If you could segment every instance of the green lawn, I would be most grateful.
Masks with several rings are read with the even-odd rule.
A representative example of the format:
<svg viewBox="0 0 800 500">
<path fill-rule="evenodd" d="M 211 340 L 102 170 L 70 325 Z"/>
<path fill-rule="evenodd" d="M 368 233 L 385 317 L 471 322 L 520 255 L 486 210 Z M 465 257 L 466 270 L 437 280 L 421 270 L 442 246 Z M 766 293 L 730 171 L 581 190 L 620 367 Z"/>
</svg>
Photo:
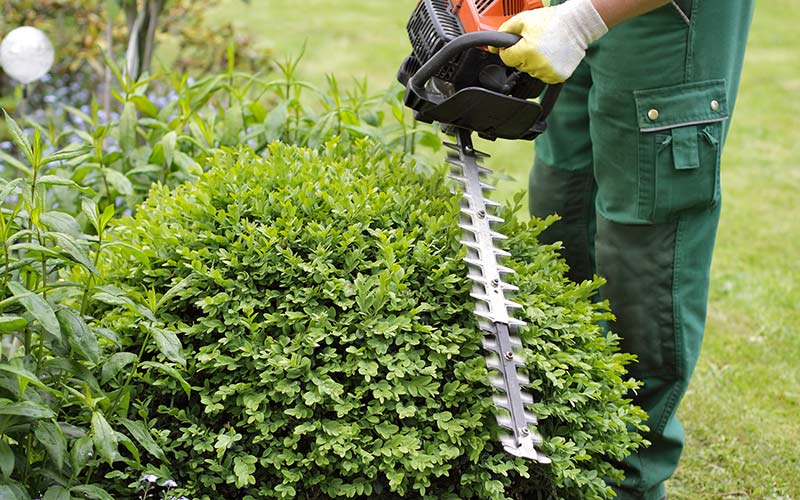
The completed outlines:
<svg viewBox="0 0 800 500">
<path fill-rule="evenodd" d="M 796 0 L 772 0 L 758 4 L 741 92 L 724 160 L 723 187 L 725 202 L 714 264 L 707 338 L 701 362 L 681 411 L 688 442 L 681 468 L 669 485 L 670 499 L 800 499 L 800 283 L 800 218 L 797 197 L 800 192 L 800 147 L 797 142 L 800 107 L 800 32 L 796 25 Z M 409 50 L 403 26 L 416 1 L 310 0 L 301 3 L 284 0 L 252 0 L 248 6 L 237 0 L 226 0 L 212 18 L 234 20 L 282 58 L 282 54 L 298 54 L 305 43 L 301 75 L 319 83 L 326 73 L 335 73 L 339 79 L 367 77 L 377 92 L 391 83 L 399 63 Z M 523 188 L 533 153 L 528 143 L 488 144 L 487 149 L 495 154 L 488 166 L 510 177 L 500 181 L 501 198 Z"/>
</svg>

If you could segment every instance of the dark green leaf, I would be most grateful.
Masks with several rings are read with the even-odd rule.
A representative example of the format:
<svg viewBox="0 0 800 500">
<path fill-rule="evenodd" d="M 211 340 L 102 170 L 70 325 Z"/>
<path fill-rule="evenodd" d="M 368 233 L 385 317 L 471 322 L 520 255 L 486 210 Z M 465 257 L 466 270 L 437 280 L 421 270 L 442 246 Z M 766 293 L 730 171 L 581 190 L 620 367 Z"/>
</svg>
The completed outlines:
<svg viewBox="0 0 800 500">
<path fill-rule="evenodd" d="M 78 244 L 73 237 L 67 234 L 55 232 L 51 232 L 46 234 L 53 237 L 58 245 L 73 261 L 82 265 L 93 274 L 99 274 L 92 260 L 89 256 L 87 251 Z"/>
<path fill-rule="evenodd" d="M 96 500 L 113 500 L 115 499 L 102 488 L 98 486 L 94 485 L 80 485 L 71 488 L 72 493 L 81 495 L 89 499 Z"/>
<path fill-rule="evenodd" d="M 0 473 L 2 473 L 5 479 L 8 479 L 11 475 L 13 471 L 16 459 L 12 449 L 10 447 L 3 439 L 0 439 Z"/>
<path fill-rule="evenodd" d="M 75 440 L 75 441 L 70 452 L 70 462 L 73 472 L 75 475 L 79 474 L 91 458 L 93 454 L 94 445 L 91 436 L 84 436 Z"/>
<path fill-rule="evenodd" d="M 109 184 L 121 194 L 126 196 L 133 194 L 133 186 L 130 180 L 122 173 L 116 170 L 108 168 L 103 168 L 101 171 Z"/>
<path fill-rule="evenodd" d="M 65 178 L 54 175 L 45 175 L 37 178 L 37 184 L 46 185 L 65 186 L 70 187 L 84 193 L 92 193 L 93 191 L 91 188 L 82 186 L 74 181 L 70 179 Z"/>
<path fill-rule="evenodd" d="M 91 435 L 94 446 L 100 458 L 106 461 L 109 465 L 113 464 L 117 454 L 118 441 L 117 436 L 102 413 L 96 411 L 92 413 L 91 426 L 92 431 Z"/>
<path fill-rule="evenodd" d="M 158 108 L 145 96 L 135 95 L 137 96 L 131 96 L 130 101 L 134 103 L 136 109 L 152 118 L 158 117 Z"/>
<path fill-rule="evenodd" d="M 124 295 L 124 292 L 118 290 L 114 290 L 108 287 L 102 287 L 101 290 L 107 290 L 93 294 L 94 299 L 110 305 L 120 305 L 124 306 L 146 318 L 152 321 L 157 321 L 152 312 L 145 306 L 137 304 L 132 300 Z"/>
<path fill-rule="evenodd" d="M 152 334 L 153 338 L 157 345 L 160 352 L 169 360 L 185 366 L 186 361 L 183 355 L 180 341 L 175 333 L 171 331 L 150 325 L 146 326 Z"/>
<path fill-rule="evenodd" d="M 47 490 L 41 500 L 70 500 L 70 495 L 68 491 L 64 487 L 57 485 L 52 486 Z"/>
<path fill-rule="evenodd" d="M 136 441 L 149 453 L 158 459 L 164 461 L 168 460 L 167 459 L 162 449 L 157 445 L 149 431 L 146 428 L 142 422 L 125 419 L 122 419 L 121 422 L 131 434 Z"/>
<path fill-rule="evenodd" d="M 144 362 L 139 365 L 145 368 L 154 368 L 163 372 L 178 381 L 188 398 L 191 394 L 191 387 L 181 375 L 177 369 L 162 363 L 152 362 Z"/>
<path fill-rule="evenodd" d="M 18 125 L 4 110 L 4 113 L 7 127 L 11 135 L 12 139 L 20 149 L 28 160 L 32 167 L 35 163 L 34 154 L 30 143 L 22 130 Z"/>
<path fill-rule="evenodd" d="M 53 310 L 49 303 L 36 294 L 28 290 L 20 283 L 11 280 L 7 285 L 13 294 L 25 308 L 42 326 L 47 332 L 58 338 L 61 338 L 61 332 L 59 323 Z"/>
<path fill-rule="evenodd" d="M 63 233 L 75 238 L 82 238 L 84 235 L 82 230 L 76 219 L 71 215 L 65 212 L 57 211 L 43 212 L 39 217 L 40 222 L 49 230 L 55 232 Z"/>
<path fill-rule="evenodd" d="M 15 366 L 10 363 L 0 363 L 0 371 L 3 371 L 17 375 L 20 378 L 19 383 L 22 392 L 24 392 L 24 387 L 29 383 L 39 388 L 47 391 L 57 396 L 61 394 L 56 389 L 48 386 L 41 382 L 35 374 L 21 367 Z"/>
<path fill-rule="evenodd" d="M 0 499 L 5 500 L 29 500 L 32 498 L 24 490 L 21 485 L 15 482 L 10 482 L 12 483 L 0 484 Z"/>
<path fill-rule="evenodd" d="M 128 365 L 134 363 L 138 357 L 135 353 L 127 352 L 118 352 L 113 355 L 103 363 L 101 375 L 101 379 L 104 384 L 117 375 L 117 373 Z"/>
<path fill-rule="evenodd" d="M 172 165 L 176 145 L 177 141 L 177 133 L 174 131 L 170 131 L 161 139 L 160 143 L 163 149 L 164 160 L 164 164 L 168 167 Z"/>
<path fill-rule="evenodd" d="M 42 404 L 31 401 L 11 402 L 6 402 L 9 401 L 0 399 L 0 415 L 20 416 L 35 419 L 50 419 L 55 417 L 55 413 L 49 408 Z"/>
<path fill-rule="evenodd" d="M 66 336 L 69 344 L 75 352 L 91 362 L 96 363 L 100 360 L 100 347 L 97 339 L 78 312 L 68 308 L 62 308 L 57 313 L 57 317 Z"/>
<path fill-rule="evenodd" d="M 58 425 L 52 421 L 41 420 L 37 422 L 34 428 L 34 435 L 39 442 L 46 450 L 51 460 L 60 472 L 63 468 L 64 462 L 67 455 L 67 446 L 66 439 Z"/>
<path fill-rule="evenodd" d="M 0 315 L 0 333 L 5 334 L 14 333 L 18 332 L 24 328 L 29 322 L 24 318 L 19 316 L 9 315 Z"/>
<path fill-rule="evenodd" d="M 134 150 L 137 145 L 136 130 L 137 122 L 136 105 L 132 102 L 129 101 L 124 104 L 122 114 L 121 112 L 119 127 L 119 139 L 121 147 L 124 153 L 128 154 Z"/>
</svg>

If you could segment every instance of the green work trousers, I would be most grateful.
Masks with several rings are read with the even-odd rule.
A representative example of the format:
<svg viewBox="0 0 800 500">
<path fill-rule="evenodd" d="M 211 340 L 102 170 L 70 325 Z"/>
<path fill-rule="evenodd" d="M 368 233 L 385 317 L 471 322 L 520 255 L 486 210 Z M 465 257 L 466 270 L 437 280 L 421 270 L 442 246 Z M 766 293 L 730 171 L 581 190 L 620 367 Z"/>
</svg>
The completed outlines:
<svg viewBox="0 0 800 500">
<path fill-rule="evenodd" d="M 720 158 L 740 78 L 745 46 L 754 0 L 678 0 L 615 27 L 590 48 L 584 61 L 565 86 L 548 122 L 548 130 L 536 142 L 536 158 L 530 181 L 530 211 L 537 217 L 558 213 L 562 218 L 541 236 L 544 242 L 561 241 L 572 279 L 580 282 L 597 274 L 608 280 L 599 293 L 609 301 L 616 318 L 608 327 L 622 337 L 622 349 L 639 357 L 629 371 L 645 384 L 632 398 L 649 413 L 647 438 L 653 445 L 629 457 L 622 465 L 627 479 L 620 485 L 613 485 L 621 499 L 661 500 L 665 495 L 664 482 L 675 472 L 684 443 L 684 432 L 675 415 L 697 361 L 704 332 L 711 260 L 720 211 Z"/>
</svg>

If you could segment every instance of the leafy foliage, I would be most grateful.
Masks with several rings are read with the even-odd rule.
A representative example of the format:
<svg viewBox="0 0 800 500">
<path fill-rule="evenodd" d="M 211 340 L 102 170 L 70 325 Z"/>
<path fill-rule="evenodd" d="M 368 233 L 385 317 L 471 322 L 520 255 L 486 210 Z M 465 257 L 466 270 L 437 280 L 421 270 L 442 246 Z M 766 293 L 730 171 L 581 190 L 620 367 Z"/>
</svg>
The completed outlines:
<svg viewBox="0 0 800 500">
<path fill-rule="evenodd" d="M 526 306 L 522 314 L 532 325 L 523 333 L 548 452 L 555 462 L 547 468 L 509 457 L 496 446 L 493 409 L 459 241 L 458 203 L 438 176 L 423 175 L 370 140 L 330 140 L 315 151 L 272 142 L 260 155 L 247 148 L 217 153 L 207 161 L 213 167 L 194 182 L 172 189 L 156 185 L 139 211 L 114 228 L 120 244 L 100 260 L 101 273 L 135 302 L 149 304 L 155 318 L 145 319 L 130 306 L 92 309 L 102 326 L 119 333 L 125 352 L 141 352 L 140 364 L 132 372 L 130 399 L 151 428 L 180 486 L 179 492 L 193 498 L 424 498 L 428 499 L 605 498 L 611 495 L 602 476 L 620 477 L 610 464 L 643 443 L 633 428 L 640 427 L 643 415 L 624 396 L 636 383 L 622 379 L 627 356 L 618 354 L 614 335 L 602 336 L 598 322 L 609 316 L 605 305 L 591 302 L 598 283 L 571 284 L 564 277 L 564 266 L 551 247 L 540 246 L 535 239 L 546 222 L 521 223 L 507 212 L 513 266 L 520 270 L 518 300 Z"/>
<path fill-rule="evenodd" d="M 57 150 L 66 146 L 77 154 L 57 165 L 57 174 L 67 180 L 94 190 L 100 205 L 115 205 L 118 215 L 130 211 L 144 200 L 151 185 L 156 181 L 172 187 L 195 178 L 202 170 L 206 158 L 220 148 L 248 143 L 259 153 L 275 140 L 317 149 L 332 136 L 341 136 L 346 147 L 357 137 L 377 137 L 386 151 L 398 151 L 414 158 L 419 144 L 438 147 L 438 138 L 431 129 L 418 126 L 407 116 L 396 88 L 379 95 L 370 95 L 366 83 L 359 83 L 353 90 L 341 91 L 336 77 L 329 76 L 326 87 L 319 88 L 296 78 L 295 73 L 299 60 L 289 59 L 279 64 L 280 71 L 268 80 L 235 70 L 214 74 L 193 82 L 185 74 L 181 77 L 155 77 L 131 82 L 112 64 L 121 90 L 115 94 L 122 112 L 109 123 L 103 123 L 96 103 L 86 112 L 73 108 L 68 109 L 81 125 L 63 130 L 35 123 L 28 123 L 39 131 L 44 149 Z M 81 210 L 70 190 L 55 189 L 49 193 L 63 210 L 75 213 Z M 18 171 L 27 172 L 27 167 L 17 158 L 0 150 L 0 166 L 6 166 L 8 172 Z M 171 100 L 158 100 L 148 91 L 154 87 L 170 86 Z"/>
<path fill-rule="evenodd" d="M 108 248 L 107 227 L 114 214 L 114 206 L 98 207 L 88 189 L 55 174 L 55 165 L 79 154 L 76 149 L 44 154 L 38 129 L 30 140 L 13 120 L 6 118 L 6 124 L 27 163 L 17 161 L 22 178 L 0 182 L 0 199 L 5 201 L 0 218 L 0 240 L 3 249 L 0 258 L 0 332 L 4 344 L 0 359 L 0 498 L 11 499 L 88 497 L 98 499 L 112 498 L 102 487 L 91 481 L 101 463 L 133 470 L 142 470 L 138 445 L 158 456 L 161 451 L 150 437 L 144 422 L 134 415 L 129 421 L 125 385 L 118 385 L 106 375 L 114 364 L 104 353 L 118 349 L 117 335 L 113 331 L 97 327 L 85 312 L 97 300 L 129 303 L 147 311 L 116 291 L 96 289 L 97 265 L 100 254 Z M 80 215 L 57 209 L 47 195 L 55 186 L 71 192 Z M 74 272 L 78 280 L 64 280 L 61 274 Z M 117 371 L 125 365 L 117 362 Z"/>
</svg>

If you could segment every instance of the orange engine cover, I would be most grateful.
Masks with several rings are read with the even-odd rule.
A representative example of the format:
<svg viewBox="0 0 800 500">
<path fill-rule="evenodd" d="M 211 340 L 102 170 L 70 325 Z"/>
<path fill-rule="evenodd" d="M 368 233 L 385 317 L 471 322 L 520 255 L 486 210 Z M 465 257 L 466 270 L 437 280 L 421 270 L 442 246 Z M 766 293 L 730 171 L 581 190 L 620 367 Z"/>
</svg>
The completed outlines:
<svg viewBox="0 0 800 500">
<path fill-rule="evenodd" d="M 451 0 L 453 12 L 457 14 L 464 28 L 466 33 L 481 31 L 495 31 L 509 18 L 523 11 L 543 7 L 543 0 Z"/>
</svg>

